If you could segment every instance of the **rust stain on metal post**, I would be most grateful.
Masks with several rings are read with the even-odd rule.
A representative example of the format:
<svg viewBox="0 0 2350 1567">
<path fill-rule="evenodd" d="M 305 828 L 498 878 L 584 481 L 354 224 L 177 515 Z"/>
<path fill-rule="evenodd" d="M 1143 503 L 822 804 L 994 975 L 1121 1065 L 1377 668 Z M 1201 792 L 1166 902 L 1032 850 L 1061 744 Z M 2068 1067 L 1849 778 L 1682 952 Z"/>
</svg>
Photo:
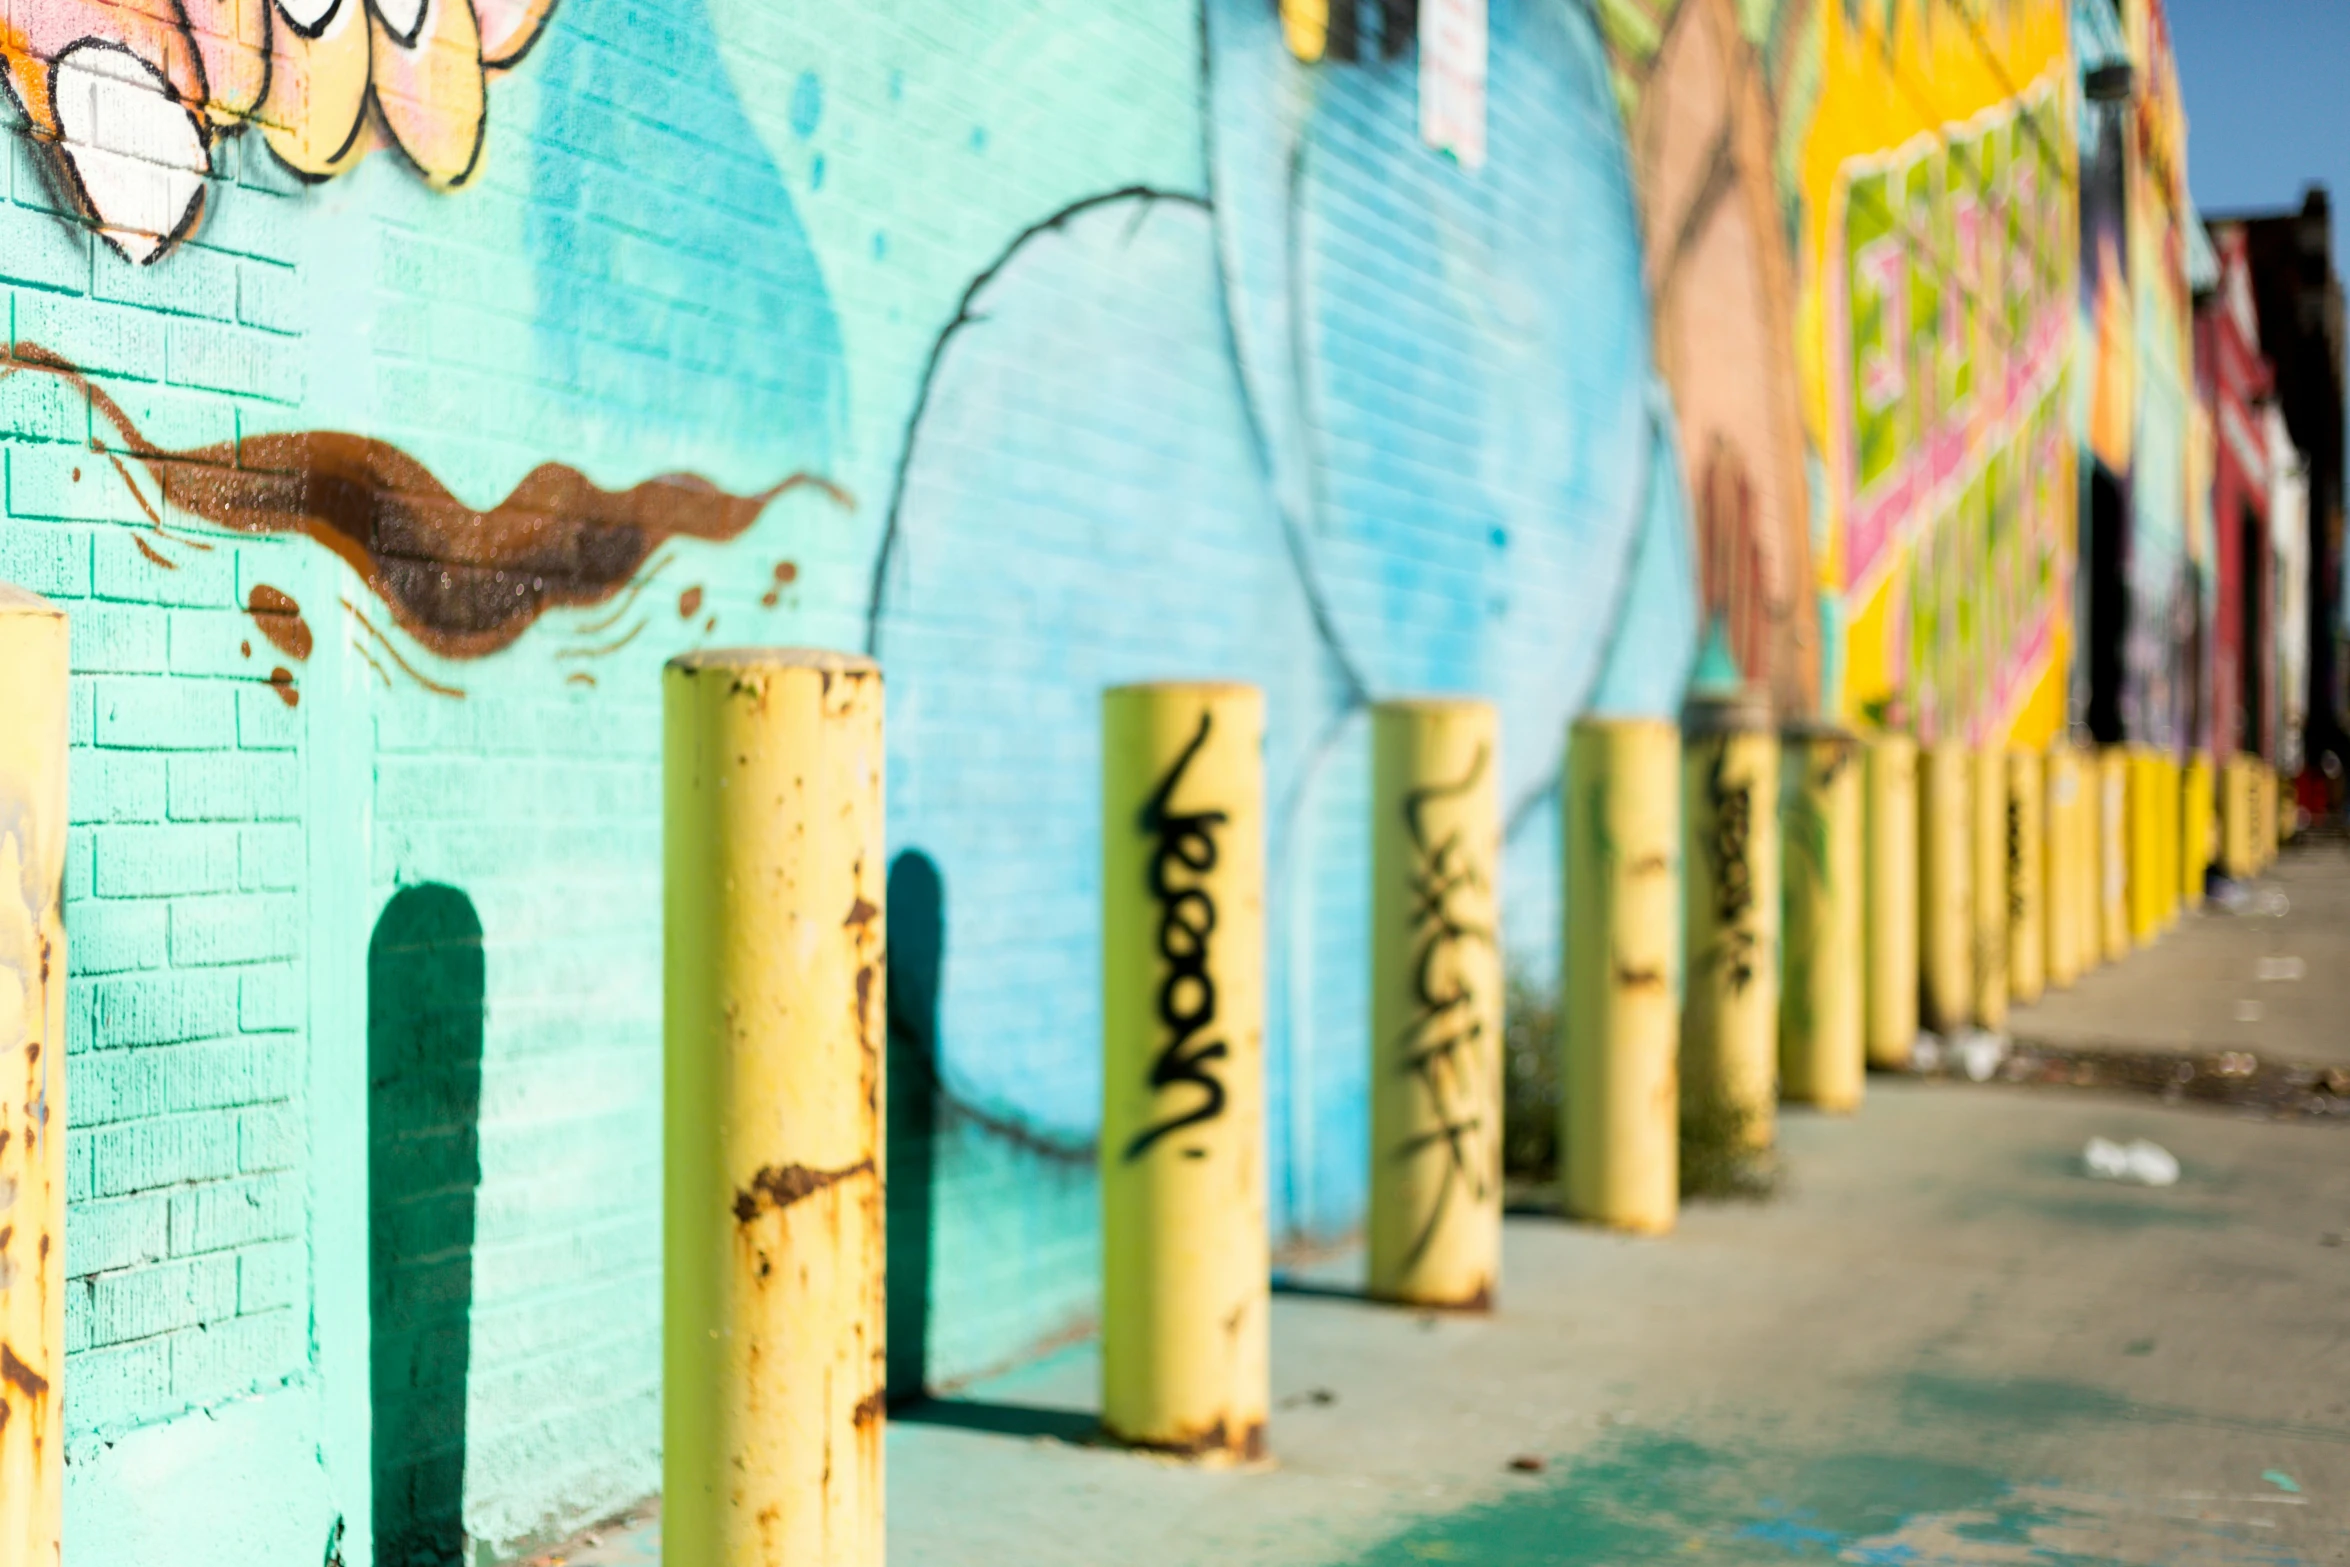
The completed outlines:
<svg viewBox="0 0 2350 1567">
<path fill-rule="evenodd" d="M 63 1291 L 65 1079 L 63 1069 L 65 947 L 59 904 L 66 835 L 68 671 L 66 618 L 39 597 L 0 583 L 0 890 L 0 1053 L 19 1062 L 22 1089 L 11 1087 L 0 1106 L 0 1564 L 53 1567 L 61 1559 Z"/>
<path fill-rule="evenodd" d="M 732 1209 L 739 1223 L 751 1223 L 763 1210 L 782 1211 L 814 1194 L 856 1176 L 873 1173 L 874 1161 L 868 1158 L 838 1170 L 818 1171 L 799 1164 L 761 1167 L 747 1187 L 736 1193 Z"/>
</svg>

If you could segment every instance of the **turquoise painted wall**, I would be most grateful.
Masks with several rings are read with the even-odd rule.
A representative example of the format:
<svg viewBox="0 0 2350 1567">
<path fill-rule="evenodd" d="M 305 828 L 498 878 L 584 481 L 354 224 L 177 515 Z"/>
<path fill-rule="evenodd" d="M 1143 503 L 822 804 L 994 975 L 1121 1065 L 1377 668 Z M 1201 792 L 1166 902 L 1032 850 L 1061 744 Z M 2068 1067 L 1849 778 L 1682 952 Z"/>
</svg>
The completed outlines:
<svg viewBox="0 0 2350 1567">
<path fill-rule="evenodd" d="M 448 190 L 468 101 L 400 106 L 397 55 L 379 56 L 372 153 L 306 182 L 236 114 L 233 59 L 194 87 L 112 86 L 143 139 L 127 150 L 76 141 L 75 115 L 12 77 L 28 125 L 62 124 L 64 143 L 15 136 L 0 241 L 17 367 L 0 380 L 7 481 L 0 574 L 63 601 L 75 627 L 68 1563 L 367 1560 L 465 1535 L 500 1556 L 639 1498 L 658 1484 L 658 667 L 687 647 L 750 641 L 873 647 L 890 682 L 894 1378 L 967 1376 L 1088 1321 L 1095 1275 L 1097 691 L 1145 675 L 1240 676 L 1268 691 L 1271 1157 L 1280 1236 L 1330 1237 L 1357 1222 L 1364 1188 L 1367 701 L 1397 691 L 1475 690 L 1503 708 L 1509 947 L 1539 978 L 1557 925 L 1555 774 L 1576 711 L 1672 711 L 1696 643 L 1686 511 L 1649 350 L 1634 199 L 1599 35 L 1567 0 L 1494 0 L 1488 162 L 1472 174 L 1418 145 L 1413 55 L 1301 68 L 1264 0 L 936 0 L 818 11 L 757 0 L 558 0 L 525 54 L 488 75 L 478 161 Z M 117 24 L 44 0 L 51 58 Z M 527 6 L 479 0 L 485 38 L 530 37 Z M 174 129 L 200 88 L 229 130 Z"/>
</svg>

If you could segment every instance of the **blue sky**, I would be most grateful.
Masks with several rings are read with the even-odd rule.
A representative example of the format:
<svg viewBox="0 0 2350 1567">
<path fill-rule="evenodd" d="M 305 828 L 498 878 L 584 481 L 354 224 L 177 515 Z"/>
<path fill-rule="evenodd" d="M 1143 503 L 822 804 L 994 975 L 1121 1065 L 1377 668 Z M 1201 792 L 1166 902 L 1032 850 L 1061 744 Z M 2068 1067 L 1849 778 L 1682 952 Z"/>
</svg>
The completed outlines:
<svg viewBox="0 0 2350 1567">
<path fill-rule="evenodd" d="M 2350 193 L 2350 0 L 2168 0 L 2188 122 L 2188 168 L 2193 197 L 2204 211 L 2221 212 L 2253 207 L 2298 207 L 2305 184 L 2325 182 L 2332 200 L 2336 267 L 2345 267 Z"/>
</svg>

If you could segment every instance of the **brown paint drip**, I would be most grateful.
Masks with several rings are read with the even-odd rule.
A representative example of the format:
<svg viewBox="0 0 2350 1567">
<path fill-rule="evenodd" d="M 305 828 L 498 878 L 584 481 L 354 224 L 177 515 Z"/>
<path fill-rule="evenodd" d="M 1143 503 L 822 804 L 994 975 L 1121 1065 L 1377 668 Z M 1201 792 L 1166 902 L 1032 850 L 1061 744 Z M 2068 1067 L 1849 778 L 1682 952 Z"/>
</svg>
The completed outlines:
<svg viewBox="0 0 2350 1567">
<path fill-rule="evenodd" d="M 678 610 L 681 618 L 690 619 L 699 611 L 704 595 L 702 587 L 696 585 L 686 589 L 681 593 L 678 604 Z"/>
<path fill-rule="evenodd" d="M 151 563 L 163 569 L 170 570 L 178 570 L 178 563 L 161 554 L 143 538 L 134 535 L 133 542 L 142 555 Z"/>
<path fill-rule="evenodd" d="M 114 398 L 53 352 L 21 341 L 0 376 L 29 370 L 58 376 L 86 395 L 173 506 L 232 531 L 258 535 L 302 533 L 346 559 L 384 601 L 401 628 L 444 657 L 477 657 L 505 648 L 548 609 L 598 604 L 622 590 L 655 549 L 672 537 L 724 542 L 743 534 L 776 496 L 813 485 L 844 510 L 855 504 L 846 490 L 823 476 L 798 471 L 756 495 L 734 496 L 691 474 L 663 475 L 618 492 L 603 489 L 569 466 L 548 463 L 531 470 L 504 500 L 484 512 L 460 502 L 420 461 L 385 441 L 340 431 L 271 433 L 176 453 L 153 447 Z"/>
<path fill-rule="evenodd" d="M 294 684 L 292 672 L 284 666 L 276 666 L 271 672 L 268 682 L 276 691 L 282 701 L 290 708 L 299 704 L 299 693 Z"/>
<path fill-rule="evenodd" d="M 778 563 L 774 569 L 774 584 L 762 596 L 760 601 L 763 606 L 771 609 L 777 606 L 783 588 L 796 580 L 797 566 L 791 561 L 787 560 Z"/>
<path fill-rule="evenodd" d="M 249 593 L 247 607 L 264 637 L 281 652 L 298 662 L 307 660 L 314 648 L 314 638 L 297 602 L 290 594 L 267 584 L 256 584 Z"/>
</svg>

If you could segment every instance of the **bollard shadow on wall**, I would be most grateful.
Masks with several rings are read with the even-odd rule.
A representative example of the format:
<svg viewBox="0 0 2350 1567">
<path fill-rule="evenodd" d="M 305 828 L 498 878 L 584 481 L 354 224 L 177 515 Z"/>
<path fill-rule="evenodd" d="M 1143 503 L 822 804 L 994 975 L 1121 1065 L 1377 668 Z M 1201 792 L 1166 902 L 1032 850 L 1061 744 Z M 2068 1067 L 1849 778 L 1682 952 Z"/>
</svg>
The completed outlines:
<svg viewBox="0 0 2350 1567">
<path fill-rule="evenodd" d="M 888 1047 L 886 1120 L 887 1334 L 886 1394 L 893 1404 L 922 1397 L 928 1381 L 927 1352 L 936 1189 L 938 1015 L 944 944 L 944 884 L 936 863 L 919 849 L 902 851 L 891 864 L 887 882 L 887 991 Z"/>
<path fill-rule="evenodd" d="M 480 1179 L 479 1128 L 486 978 L 481 926 L 469 898 L 456 888 L 430 884 L 402 889 L 390 900 L 374 929 L 368 958 L 369 1180 L 373 1529 L 378 1567 L 436 1567 L 466 1561 L 463 1509 L 476 1207 Z"/>
</svg>

